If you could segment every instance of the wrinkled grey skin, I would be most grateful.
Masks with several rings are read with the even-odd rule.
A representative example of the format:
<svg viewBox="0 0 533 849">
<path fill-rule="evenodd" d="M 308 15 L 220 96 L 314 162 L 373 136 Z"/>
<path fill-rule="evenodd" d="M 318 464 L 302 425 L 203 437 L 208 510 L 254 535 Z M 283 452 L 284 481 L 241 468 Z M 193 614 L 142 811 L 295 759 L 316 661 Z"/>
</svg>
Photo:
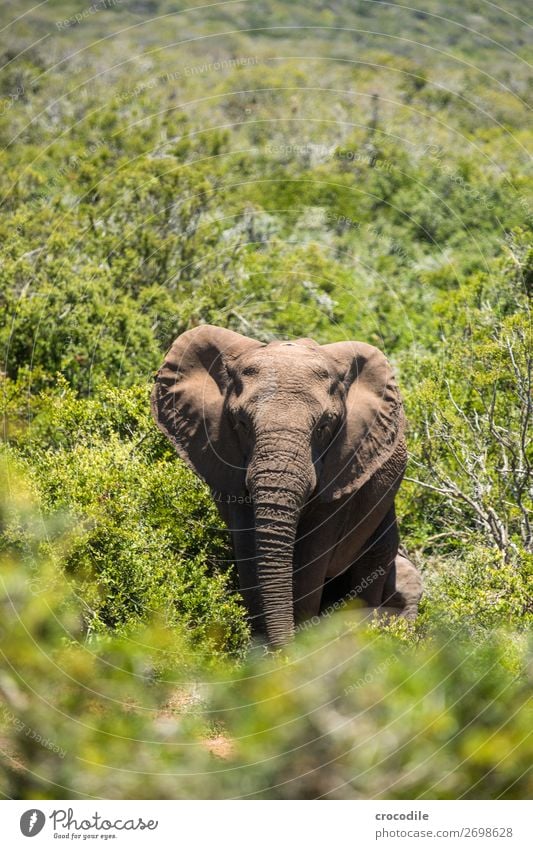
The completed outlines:
<svg viewBox="0 0 533 849">
<path fill-rule="evenodd" d="M 181 458 L 210 486 L 221 514 L 231 531 L 241 590 L 254 629 L 273 647 L 280 647 L 292 637 L 296 623 L 309 619 L 345 596 L 360 597 L 368 607 L 394 609 L 406 617 L 415 617 L 421 593 L 421 578 L 412 563 L 398 553 L 398 532 L 393 502 L 405 469 L 404 419 L 400 395 L 388 362 L 378 349 L 361 342 L 344 342 L 321 346 L 309 339 L 265 344 L 221 328 L 205 325 L 186 332 L 176 339 L 158 373 L 152 395 L 152 408 L 157 424 L 173 444 Z"/>
</svg>

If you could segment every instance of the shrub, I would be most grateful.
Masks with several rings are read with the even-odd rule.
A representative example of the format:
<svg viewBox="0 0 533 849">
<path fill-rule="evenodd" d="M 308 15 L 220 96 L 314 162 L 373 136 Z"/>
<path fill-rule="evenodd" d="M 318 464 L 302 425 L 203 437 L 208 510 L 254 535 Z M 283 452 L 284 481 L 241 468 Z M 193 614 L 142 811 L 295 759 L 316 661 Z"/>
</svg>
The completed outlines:
<svg viewBox="0 0 533 849">
<path fill-rule="evenodd" d="M 38 518 L 37 504 L 12 463 L 1 466 L 0 515 L 4 544 L 0 555 L 3 579 L 0 585 L 2 624 L 0 727 L 5 758 L 0 787 L 3 794 L 18 799 L 99 797 L 116 798 L 522 798 L 528 796 L 528 770 L 531 760 L 531 713 L 523 644 L 514 643 L 511 659 L 504 632 L 477 643 L 462 637 L 460 629 L 444 631 L 417 645 L 366 630 L 348 610 L 303 633 L 284 655 L 268 659 L 251 657 L 245 665 L 203 671 L 204 659 L 191 651 L 189 642 L 157 615 L 123 634 L 96 635 L 87 642 L 79 599 L 67 584 L 49 545 L 65 546 L 64 530 Z M 223 763 L 211 754 L 222 735 L 226 750 Z M 9 534 L 16 527 L 25 541 L 24 553 Z M 5 498 L 10 487 L 16 497 Z"/>
<path fill-rule="evenodd" d="M 174 454 L 156 429 L 149 413 L 148 388 L 117 389 L 104 385 L 92 399 L 78 399 L 63 381 L 58 389 L 44 393 L 31 427 L 22 433 L 24 464 L 47 515 L 59 512 L 71 515 L 73 523 L 68 550 L 62 557 L 64 573 L 83 602 L 84 619 L 88 635 L 112 628 L 123 632 L 158 613 L 170 628 L 185 630 L 194 645 L 202 644 L 206 657 L 224 651 L 236 653 L 246 644 L 247 628 L 233 581 L 229 541 L 208 491 Z"/>
</svg>

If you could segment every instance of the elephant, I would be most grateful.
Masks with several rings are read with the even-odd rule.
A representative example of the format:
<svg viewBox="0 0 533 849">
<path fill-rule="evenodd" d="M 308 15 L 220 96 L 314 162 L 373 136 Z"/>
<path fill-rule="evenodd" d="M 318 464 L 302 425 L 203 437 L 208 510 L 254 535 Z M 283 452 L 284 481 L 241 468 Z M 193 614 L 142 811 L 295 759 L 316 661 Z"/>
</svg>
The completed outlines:
<svg viewBox="0 0 533 849">
<path fill-rule="evenodd" d="M 401 553 L 394 501 L 406 467 L 405 422 L 401 397 L 391 367 L 381 350 L 367 343 L 346 341 L 320 345 L 311 339 L 263 342 L 220 327 L 202 324 L 177 336 L 157 374 L 151 396 L 152 415 L 183 461 L 209 486 L 223 520 L 230 529 L 240 588 L 253 632 L 273 651 L 288 643 L 300 625 L 345 598 L 360 598 L 366 607 L 392 611 L 409 618 L 416 616 L 423 587 L 418 569 Z"/>
</svg>

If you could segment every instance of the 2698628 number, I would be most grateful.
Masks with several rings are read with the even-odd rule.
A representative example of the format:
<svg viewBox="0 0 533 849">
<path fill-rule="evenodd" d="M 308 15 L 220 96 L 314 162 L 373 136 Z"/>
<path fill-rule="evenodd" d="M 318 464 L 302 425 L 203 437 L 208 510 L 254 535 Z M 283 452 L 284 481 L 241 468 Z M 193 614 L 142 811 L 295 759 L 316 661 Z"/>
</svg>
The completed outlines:
<svg viewBox="0 0 533 849">
<path fill-rule="evenodd" d="M 465 827 L 463 830 L 462 836 L 475 838 L 482 837 L 491 837 L 495 838 L 508 837 L 513 837 L 513 830 L 509 827 Z"/>
</svg>

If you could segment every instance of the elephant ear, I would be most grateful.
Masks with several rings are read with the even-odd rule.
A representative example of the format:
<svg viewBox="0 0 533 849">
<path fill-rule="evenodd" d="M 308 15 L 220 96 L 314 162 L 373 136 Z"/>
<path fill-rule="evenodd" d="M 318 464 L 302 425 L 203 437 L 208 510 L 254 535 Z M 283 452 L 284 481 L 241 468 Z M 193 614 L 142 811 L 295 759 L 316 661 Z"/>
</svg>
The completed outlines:
<svg viewBox="0 0 533 849">
<path fill-rule="evenodd" d="M 232 331 L 208 325 L 202 325 L 180 335 L 174 342 L 157 374 L 151 398 L 152 413 L 158 426 L 174 446 L 181 459 L 215 491 L 235 495 L 244 491 L 244 461 L 235 432 L 224 412 L 224 398 L 229 379 L 227 368 L 237 356 L 263 344 Z"/>
<path fill-rule="evenodd" d="M 334 437 L 325 457 L 320 484 L 321 500 L 332 501 L 356 492 L 366 483 L 392 454 L 403 437 L 405 424 L 400 394 L 391 367 L 382 352 L 369 344 L 358 342 L 342 342 L 322 346 L 321 351 L 328 357 L 344 386 L 346 394 L 346 418 Z"/>
</svg>

